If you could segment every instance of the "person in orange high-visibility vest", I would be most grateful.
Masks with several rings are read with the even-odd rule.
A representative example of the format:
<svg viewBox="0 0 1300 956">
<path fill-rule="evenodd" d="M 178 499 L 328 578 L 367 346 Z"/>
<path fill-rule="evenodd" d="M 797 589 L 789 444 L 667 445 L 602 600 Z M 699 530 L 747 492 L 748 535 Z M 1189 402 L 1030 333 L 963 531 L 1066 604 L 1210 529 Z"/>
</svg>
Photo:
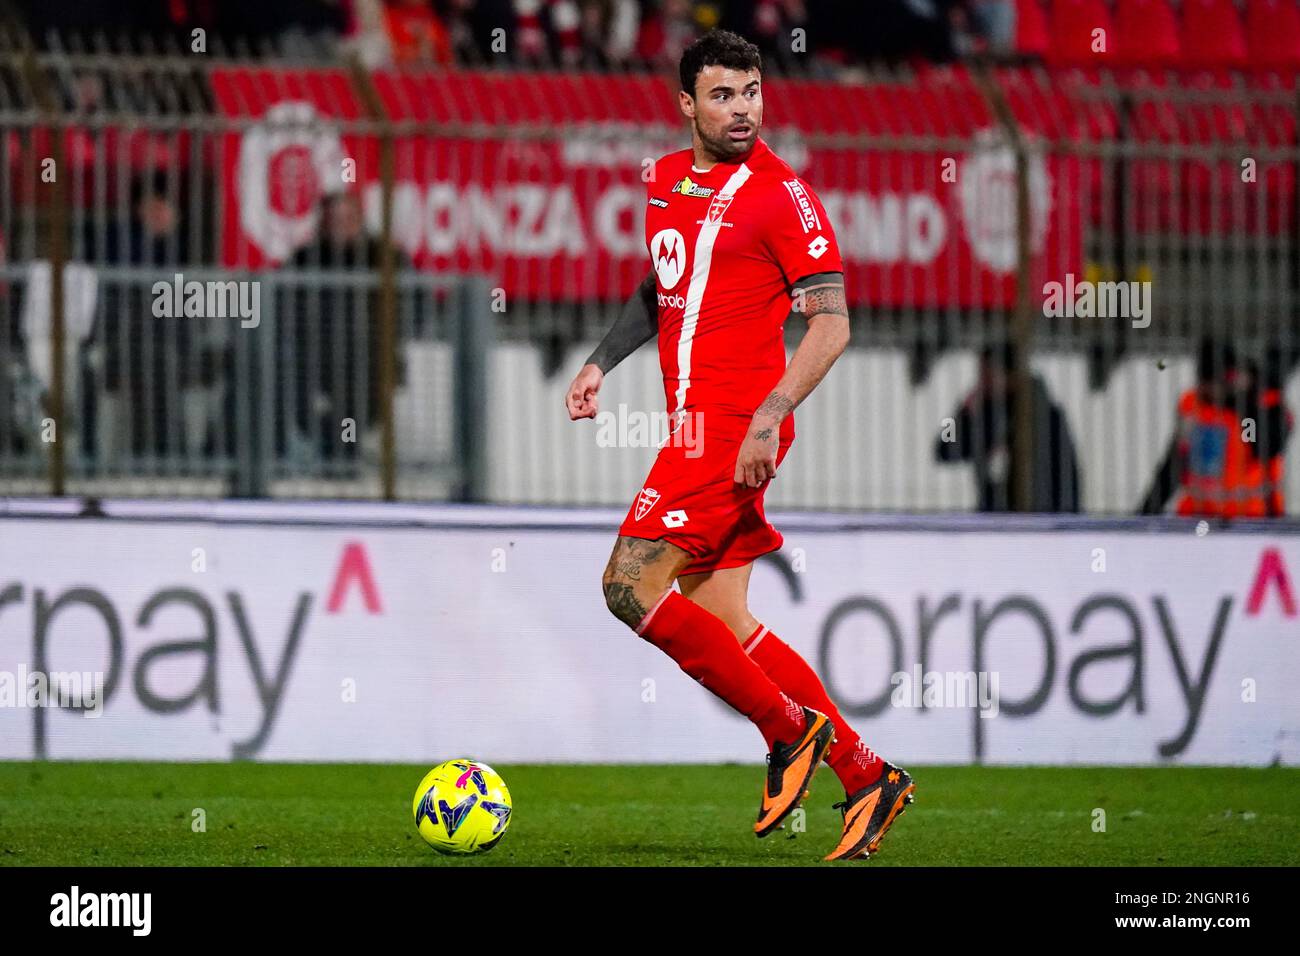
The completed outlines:
<svg viewBox="0 0 1300 956">
<path fill-rule="evenodd" d="M 1258 455 L 1263 464 L 1265 482 L 1275 490 L 1269 500 L 1269 515 L 1284 515 L 1286 510 L 1283 491 L 1284 467 L 1284 455 L 1287 441 L 1294 427 L 1294 415 L 1285 403 L 1283 388 L 1289 370 L 1288 363 L 1294 363 L 1296 357 L 1293 351 L 1287 359 L 1280 348 L 1272 347 L 1267 350 L 1263 376 L 1252 370 L 1252 380 L 1258 380 L 1258 408 L 1248 410 L 1259 424 Z"/>
<path fill-rule="evenodd" d="M 1207 337 L 1201 344 L 1196 387 L 1184 393 L 1179 400 L 1175 434 L 1139 511 L 1144 514 L 1161 513 L 1176 492 L 1175 511 L 1178 515 L 1227 518 L 1280 516 L 1286 512 L 1282 488 L 1283 467 L 1282 452 L 1294 422 L 1276 382 L 1260 382 L 1253 366 L 1239 364 L 1231 345 Z"/>
</svg>

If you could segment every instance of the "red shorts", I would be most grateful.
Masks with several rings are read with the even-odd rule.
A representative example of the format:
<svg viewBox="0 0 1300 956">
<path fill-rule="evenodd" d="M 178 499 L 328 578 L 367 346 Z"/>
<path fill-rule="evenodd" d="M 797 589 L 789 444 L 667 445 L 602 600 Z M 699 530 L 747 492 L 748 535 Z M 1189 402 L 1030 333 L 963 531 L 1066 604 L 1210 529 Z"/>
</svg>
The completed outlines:
<svg viewBox="0 0 1300 956">
<path fill-rule="evenodd" d="M 690 553 L 694 559 L 681 573 L 692 574 L 741 566 L 783 546 L 783 537 L 765 518 L 763 500 L 769 481 L 755 489 L 734 482 L 735 468 L 744 432 L 730 436 L 709 435 L 701 454 L 670 442 L 661 449 L 643 487 L 633 502 L 618 534 L 623 536 L 666 541 Z M 783 440 L 776 459 L 779 467 L 791 443 Z"/>
</svg>

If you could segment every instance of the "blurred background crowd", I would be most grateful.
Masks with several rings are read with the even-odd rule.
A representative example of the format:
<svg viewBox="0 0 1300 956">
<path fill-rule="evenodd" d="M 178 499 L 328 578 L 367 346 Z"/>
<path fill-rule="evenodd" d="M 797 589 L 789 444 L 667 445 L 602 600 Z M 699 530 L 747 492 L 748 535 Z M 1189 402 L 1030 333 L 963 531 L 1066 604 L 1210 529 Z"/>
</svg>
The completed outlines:
<svg viewBox="0 0 1300 956">
<path fill-rule="evenodd" d="M 760 47 L 767 63 L 783 70 L 818 76 L 849 76 L 866 64 L 907 60 L 942 62 L 971 56 L 1086 64 L 1108 55 L 1121 61 L 1195 67 L 1294 66 L 1300 62 L 1300 14 L 1290 0 L 480 0 L 18 0 L 14 3 L 42 43 L 76 42 L 76 34 L 128 37 L 131 43 L 190 45 L 193 29 L 203 29 L 212 48 L 255 52 L 262 48 L 355 50 L 370 67 L 416 62 L 451 65 L 544 66 L 618 71 L 675 66 L 682 50 L 698 35 L 717 26 L 739 32 Z M 1093 30 L 1140 38 L 1122 46 L 1093 39 Z"/>
</svg>

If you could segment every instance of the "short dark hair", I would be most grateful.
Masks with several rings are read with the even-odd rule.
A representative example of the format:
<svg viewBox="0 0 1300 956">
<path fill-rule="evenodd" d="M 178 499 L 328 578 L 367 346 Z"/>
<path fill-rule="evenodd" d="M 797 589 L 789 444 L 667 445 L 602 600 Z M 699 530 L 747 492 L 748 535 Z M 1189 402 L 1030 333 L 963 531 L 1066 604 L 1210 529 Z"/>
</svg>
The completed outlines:
<svg viewBox="0 0 1300 956">
<path fill-rule="evenodd" d="M 679 65 L 679 76 L 682 89 L 694 98 L 696 81 L 700 72 L 706 67 L 715 65 L 743 71 L 754 69 L 762 71 L 762 60 L 759 48 L 734 32 L 715 29 L 700 37 L 683 52 Z"/>
</svg>

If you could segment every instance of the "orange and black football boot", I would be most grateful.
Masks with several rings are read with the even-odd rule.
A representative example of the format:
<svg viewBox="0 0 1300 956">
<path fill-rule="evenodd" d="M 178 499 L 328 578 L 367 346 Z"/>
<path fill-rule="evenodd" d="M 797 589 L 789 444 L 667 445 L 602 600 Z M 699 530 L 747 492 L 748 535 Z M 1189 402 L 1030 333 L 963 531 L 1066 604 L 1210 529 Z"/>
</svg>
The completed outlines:
<svg viewBox="0 0 1300 956">
<path fill-rule="evenodd" d="M 777 828 L 808 794 L 808 787 L 815 772 L 829 750 L 833 735 L 833 726 L 825 714 L 807 707 L 802 707 L 806 727 L 800 739 L 788 745 L 776 740 L 772 752 L 767 755 L 767 773 L 763 795 L 754 831 L 759 838 L 764 837 Z"/>
<path fill-rule="evenodd" d="M 881 777 L 877 782 L 850 795 L 844 802 L 833 805 L 843 813 L 843 832 L 839 845 L 824 859 L 829 860 L 864 859 L 876 852 L 881 840 L 893 822 L 914 800 L 914 783 L 907 772 L 885 761 Z"/>
</svg>

